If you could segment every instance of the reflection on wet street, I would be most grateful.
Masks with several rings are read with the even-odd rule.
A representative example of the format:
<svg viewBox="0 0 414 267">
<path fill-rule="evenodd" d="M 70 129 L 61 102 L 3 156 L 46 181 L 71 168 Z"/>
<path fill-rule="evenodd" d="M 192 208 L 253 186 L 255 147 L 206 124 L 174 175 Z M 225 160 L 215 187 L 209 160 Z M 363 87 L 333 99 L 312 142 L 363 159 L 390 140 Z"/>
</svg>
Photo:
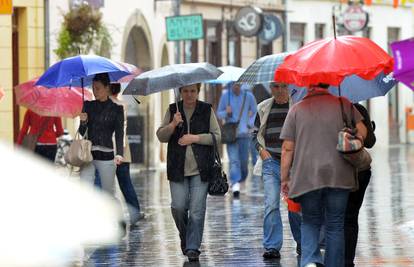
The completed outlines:
<svg viewBox="0 0 414 267">
<path fill-rule="evenodd" d="M 135 187 L 147 217 L 130 230 L 127 236 L 119 245 L 97 250 L 90 256 L 84 266 L 229 266 L 273 266 L 294 267 L 298 266 L 298 260 L 287 220 L 286 206 L 281 207 L 284 226 L 284 241 L 280 260 L 266 261 L 262 258 L 263 185 L 260 177 L 249 177 L 245 185 L 240 198 L 236 200 L 229 194 L 225 197 L 209 197 L 200 263 L 189 263 L 181 253 L 179 238 L 170 211 L 170 196 L 168 183 L 164 172 L 133 173 Z M 358 266 L 368 267 L 375 266 L 397 267 L 402 266 L 414 266 L 414 205 L 414 147 L 400 145 L 387 148 L 378 148 L 373 151 L 373 174 L 360 215 L 360 231 L 356 262 Z"/>
</svg>

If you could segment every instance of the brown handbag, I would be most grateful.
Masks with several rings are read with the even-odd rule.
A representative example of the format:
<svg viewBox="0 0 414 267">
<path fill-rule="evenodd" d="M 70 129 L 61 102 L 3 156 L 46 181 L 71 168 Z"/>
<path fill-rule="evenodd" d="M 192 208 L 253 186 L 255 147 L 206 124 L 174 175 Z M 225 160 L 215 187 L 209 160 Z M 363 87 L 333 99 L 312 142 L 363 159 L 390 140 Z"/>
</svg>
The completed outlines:
<svg viewBox="0 0 414 267">
<path fill-rule="evenodd" d="M 22 143 L 22 147 L 29 150 L 33 151 L 35 150 L 38 138 L 43 134 L 47 127 L 49 122 L 50 118 L 47 118 L 43 123 L 40 128 L 37 134 L 26 134 L 23 138 Z"/>
</svg>

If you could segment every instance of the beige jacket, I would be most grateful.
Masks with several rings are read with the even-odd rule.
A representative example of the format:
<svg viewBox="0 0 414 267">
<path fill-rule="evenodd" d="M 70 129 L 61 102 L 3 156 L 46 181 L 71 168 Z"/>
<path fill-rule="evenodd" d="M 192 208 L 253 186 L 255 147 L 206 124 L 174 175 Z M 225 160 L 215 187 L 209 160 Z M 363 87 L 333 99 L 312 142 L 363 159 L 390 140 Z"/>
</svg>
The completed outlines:
<svg viewBox="0 0 414 267">
<path fill-rule="evenodd" d="M 128 139 L 126 135 L 127 125 L 127 107 L 128 107 L 127 103 L 123 101 L 116 98 L 117 97 L 110 96 L 110 99 L 115 103 L 123 106 L 124 114 L 124 157 L 124 161 L 122 162 L 129 163 L 131 162 L 131 153 L 130 151 Z M 114 146 L 116 146 L 115 143 L 114 141 Z M 115 150 L 116 152 L 116 147 Z"/>
</svg>

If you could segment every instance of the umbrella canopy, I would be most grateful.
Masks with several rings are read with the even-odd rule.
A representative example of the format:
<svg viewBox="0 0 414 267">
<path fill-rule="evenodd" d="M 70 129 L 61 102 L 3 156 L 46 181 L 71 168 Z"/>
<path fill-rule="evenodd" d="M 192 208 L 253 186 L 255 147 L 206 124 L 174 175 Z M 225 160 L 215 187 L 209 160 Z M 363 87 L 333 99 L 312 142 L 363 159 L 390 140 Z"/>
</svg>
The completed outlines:
<svg viewBox="0 0 414 267">
<path fill-rule="evenodd" d="M 203 82 L 207 80 L 215 79 L 223 73 L 214 65 L 207 63 L 188 63 L 186 64 L 177 64 L 171 65 L 145 72 L 140 75 L 131 81 L 123 93 L 125 95 L 147 95 L 168 89 L 177 88 L 188 85 Z"/>
<path fill-rule="evenodd" d="M 394 77 L 406 85 L 414 91 L 414 39 L 408 39 L 406 40 L 400 41 L 392 43 L 391 46 L 393 53 L 395 61 L 394 66 Z"/>
<path fill-rule="evenodd" d="M 300 86 L 307 86 L 322 83 L 338 86 L 346 76 L 355 75 L 367 80 L 372 80 L 381 72 L 387 74 L 391 72 L 393 68 L 393 59 L 380 47 L 368 38 L 353 36 L 342 36 L 335 38 L 328 38 L 321 40 L 315 41 L 306 45 L 294 53 L 286 57 L 284 63 L 279 66 L 275 73 L 274 80 Z"/>
<path fill-rule="evenodd" d="M 329 91 L 334 95 L 340 95 L 345 97 L 354 103 L 370 99 L 375 97 L 382 96 L 386 95 L 397 83 L 396 79 L 394 79 L 392 73 L 386 75 L 383 73 L 381 73 L 372 80 L 365 80 L 355 75 L 350 76 L 345 78 L 341 85 L 341 95 L 339 92 L 339 88 L 334 86 L 329 87 Z M 294 104 L 304 98 L 307 93 L 306 88 L 301 88 L 293 85 L 289 86 L 291 98 Z"/>
<path fill-rule="evenodd" d="M 1 179 L 0 194 L 0 210 L 2 219 L 0 223 L 0 266 L 67 266 L 72 261 L 75 254 L 82 246 L 94 245 L 115 244 L 119 238 L 119 221 L 123 218 L 119 207 L 112 197 L 96 190 L 89 184 L 81 184 L 79 180 L 61 173 L 53 166 L 42 161 L 32 153 L 25 152 L 6 145 L 0 142 L 0 160 L 8 163 L 2 165 L 2 172 L 7 173 L 13 173 L 13 179 Z"/>
<path fill-rule="evenodd" d="M 15 87 L 15 91 L 17 103 L 29 109 L 42 116 L 61 117 L 69 117 L 73 118 L 79 115 L 81 112 L 83 104 L 82 97 L 82 88 L 76 87 L 59 87 L 52 90 L 43 86 L 35 86 L 37 79 L 32 80 L 21 84 Z M 89 90 L 85 90 L 84 93 L 85 100 L 92 100 L 92 94 Z"/>
<path fill-rule="evenodd" d="M 81 55 L 68 58 L 56 63 L 46 70 L 36 83 L 36 85 L 40 85 L 51 88 L 56 87 L 74 86 L 79 87 L 88 86 L 92 84 L 92 80 L 96 73 L 108 73 L 109 77 L 112 82 L 118 82 L 124 77 L 139 72 L 138 68 L 132 65 L 125 63 L 121 63 L 102 57 L 94 55 Z"/>
<path fill-rule="evenodd" d="M 4 96 L 5 95 L 4 90 L 1 86 L 0 89 L 0 102 Z"/>
<path fill-rule="evenodd" d="M 224 73 L 217 78 L 217 79 L 207 81 L 204 83 L 213 84 L 226 84 L 230 82 L 234 82 L 238 80 L 242 74 L 246 71 L 246 69 L 238 67 L 230 66 L 224 66 L 217 68 Z"/>
<path fill-rule="evenodd" d="M 278 54 L 268 55 L 260 58 L 253 62 L 247 69 L 240 77 L 237 81 L 237 83 L 246 83 L 252 86 L 256 84 L 261 84 L 270 92 L 269 88 L 269 84 L 274 81 L 274 74 L 277 67 L 282 64 L 287 55 L 291 53 L 280 53 Z"/>
</svg>

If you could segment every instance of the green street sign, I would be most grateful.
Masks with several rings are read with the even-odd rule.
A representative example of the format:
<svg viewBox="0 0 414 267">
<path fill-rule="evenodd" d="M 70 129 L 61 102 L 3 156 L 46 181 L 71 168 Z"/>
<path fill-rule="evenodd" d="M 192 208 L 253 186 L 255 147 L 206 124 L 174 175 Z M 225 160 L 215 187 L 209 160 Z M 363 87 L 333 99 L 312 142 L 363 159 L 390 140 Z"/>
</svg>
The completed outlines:
<svg viewBox="0 0 414 267">
<path fill-rule="evenodd" d="M 170 41 L 193 40 L 196 39 L 203 39 L 204 37 L 203 22 L 203 18 L 201 14 L 191 14 L 193 15 L 175 16 L 167 17 L 166 20 L 167 36 L 167 40 Z"/>
</svg>

